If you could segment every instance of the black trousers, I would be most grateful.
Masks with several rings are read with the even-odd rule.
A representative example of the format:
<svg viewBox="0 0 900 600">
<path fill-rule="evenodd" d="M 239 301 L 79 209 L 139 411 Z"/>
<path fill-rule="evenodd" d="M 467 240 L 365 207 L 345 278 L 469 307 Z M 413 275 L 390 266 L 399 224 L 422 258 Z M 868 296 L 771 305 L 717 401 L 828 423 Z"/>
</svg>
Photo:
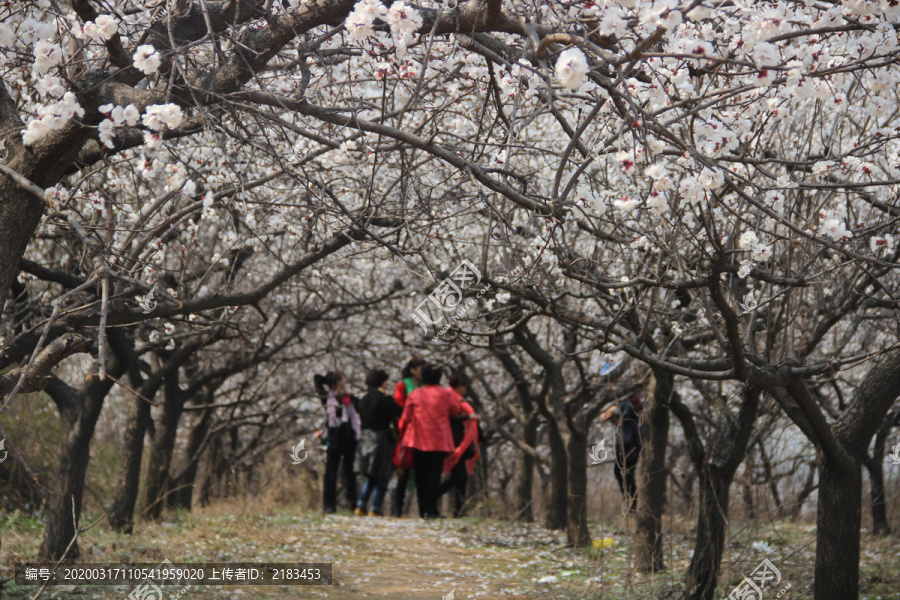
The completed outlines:
<svg viewBox="0 0 900 600">
<path fill-rule="evenodd" d="M 397 481 L 392 497 L 391 515 L 395 517 L 402 517 L 406 493 L 409 486 L 410 477 L 412 472 L 409 469 L 398 474 Z"/>
<path fill-rule="evenodd" d="M 440 494 L 441 475 L 443 468 L 443 462 L 448 453 L 414 450 L 414 463 L 418 504 L 420 516 L 424 518 L 429 518 L 439 516 L 438 501 Z"/>
<path fill-rule="evenodd" d="M 458 517 L 462 516 L 466 497 L 466 489 L 468 477 L 465 461 L 461 459 L 454 467 L 451 472 L 449 478 L 442 483 L 440 489 L 440 496 L 451 490 L 455 490 L 455 505 L 454 516 Z"/>
<path fill-rule="evenodd" d="M 331 436 L 326 452 L 326 462 L 323 489 L 323 511 L 328 512 L 335 512 L 337 508 L 337 500 L 336 496 L 339 467 L 343 462 L 344 488 L 348 505 L 351 509 L 355 506 L 358 499 L 356 481 L 354 470 L 354 459 L 356 452 L 357 442 L 352 435 L 338 433 Z"/>
<path fill-rule="evenodd" d="M 614 467 L 614 473 L 619 485 L 624 500 L 631 510 L 636 510 L 637 494 L 636 478 L 637 464 L 637 453 L 634 453 L 634 457 L 630 456 L 626 457 L 617 457 Z"/>
</svg>

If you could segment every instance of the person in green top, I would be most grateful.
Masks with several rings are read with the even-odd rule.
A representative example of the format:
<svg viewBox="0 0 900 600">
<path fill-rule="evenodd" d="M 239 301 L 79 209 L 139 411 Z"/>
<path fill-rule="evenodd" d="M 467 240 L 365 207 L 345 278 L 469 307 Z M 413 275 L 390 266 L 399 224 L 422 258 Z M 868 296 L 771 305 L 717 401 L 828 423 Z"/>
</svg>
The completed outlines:
<svg viewBox="0 0 900 600">
<path fill-rule="evenodd" d="M 414 356 L 408 362 L 401 375 L 403 379 L 397 383 L 394 392 L 394 400 L 402 407 L 404 406 L 409 394 L 421 385 L 422 377 L 422 369 L 426 362 L 422 357 Z M 406 491 L 409 486 L 411 470 L 398 470 L 398 479 L 392 495 L 391 515 L 395 517 L 401 517 L 403 513 Z"/>
</svg>

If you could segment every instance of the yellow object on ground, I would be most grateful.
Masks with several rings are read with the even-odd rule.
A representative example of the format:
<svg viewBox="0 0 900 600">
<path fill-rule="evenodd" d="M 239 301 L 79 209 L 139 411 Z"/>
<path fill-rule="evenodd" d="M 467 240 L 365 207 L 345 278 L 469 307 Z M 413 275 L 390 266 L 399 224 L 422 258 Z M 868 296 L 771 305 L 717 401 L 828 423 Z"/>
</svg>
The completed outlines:
<svg viewBox="0 0 900 600">
<path fill-rule="evenodd" d="M 592 544 L 595 549 L 599 549 L 606 548 L 616 545 L 616 540 L 612 538 L 602 538 L 604 539 L 593 540 Z"/>
</svg>

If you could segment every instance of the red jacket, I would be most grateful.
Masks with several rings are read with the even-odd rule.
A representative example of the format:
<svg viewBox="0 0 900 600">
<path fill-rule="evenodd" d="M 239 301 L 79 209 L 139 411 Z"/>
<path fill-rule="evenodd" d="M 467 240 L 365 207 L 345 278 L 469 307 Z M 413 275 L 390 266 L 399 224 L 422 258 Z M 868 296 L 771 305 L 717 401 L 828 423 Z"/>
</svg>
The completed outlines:
<svg viewBox="0 0 900 600">
<path fill-rule="evenodd" d="M 408 395 L 408 388 L 413 386 L 413 391 L 418 388 L 415 385 L 414 380 L 410 378 L 401 379 L 395 386 L 394 395 L 395 401 L 402 407 L 404 406 Z"/>
<path fill-rule="evenodd" d="M 463 409 L 457 397 L 446 389 L 436 385 L 426 385 L 415 390 L 407 397 L 400 423 L 403 445 L 423 451 L 436 451 L 450 453 L 454 451 L 454 446 L 449 417 L 461 413 Z"/>
<path fill-rule="evenodd" d="M 480 456 L 478 445 L 478 426 L 476 421 L 469 419 L 464 422 L 465 433 L 462 441 L 444 461 L 443 474 L 449 475 L 460 459 L 470 444 L 474 444 L 475 454 L 464 462 L 468 475 L 472 475 L 476 462 Z M 465 414 L 474 414 L 475 410 L 468 402 L 460 401 L 461 405 Z M 449 390 L 455 395 L 460 398 L 453 390 Z"/>
</svg>

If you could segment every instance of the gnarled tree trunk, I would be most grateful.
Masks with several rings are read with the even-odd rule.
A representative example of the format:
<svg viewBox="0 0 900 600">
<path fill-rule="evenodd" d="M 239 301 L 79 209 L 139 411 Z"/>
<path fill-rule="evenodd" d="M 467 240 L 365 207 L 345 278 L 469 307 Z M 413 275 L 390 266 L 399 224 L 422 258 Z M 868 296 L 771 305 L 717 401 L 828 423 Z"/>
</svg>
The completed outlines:
<svg viewBox="0 0 900 600">
<path fill-rule="evenodd" d="M 179 420 L 182 413 L 184 398 L 183 393 L 178 384 L 177 370 L 164 383 L 165 396 L 162 413 L 158 422 L 149 455 L 149 462 L 146 480 L 145 508 L 144 516 L 151 520 L 158 520 L 169 492 L 169 476 Z"/>
<path fill-rule="evenodd" d="M 515 496 L 515 513 L 517 521 L 530 522 L 534 520 L 533 501 L 533 493 L 535 462 L 535 458 L 526 453 L 522 453 L 519 459 L 517 480 Z M 523 425 L 523 442 L 531 447 L 536 447 L 538 435 L 538 420 L 537 415 L 531 412 L 528 419 Z"/>
<path fill-rule="evenodd" d="M 737 417 L 727 414 L 722 414 L 712 445 L 712 452 L 708 461 L 703 458 L 702 446 L 692 419 L 685 418 L 685 408 L 676 399 L 672 400 L 673 409 L 685 428 L 685 434 L 693 448 L 690 452 L 696 466 L 700 461 L 700 508 L 695 539 L 694 553 L 685 578 L 685 598 L 691 600 L 712 600 L 717 586 L 719 570 L 727 531 L 729 490 L 736 471 L 745 456 L 759 404 L 760 390 L 754 387 L 744 387 L 741 406 Z"/>
<path fill-rule="evenodd" d="M 638 470 L 638 485 L 635 539 L 635 556 L 637 569 L 643 573 L 664 570 L 662 534 L 662 518 L 666 503 L 666 484 L 667 476 L 666 459 L 669 425 L 669 399 L 674 393 L 674 378 L 671 373 L 663 371 L 654 371 L 654 382 L 652 391 L 648 396 L 648 403 L 644 411 L 644 422 L 646 426 L 646 439 L 643 439 Z"/>
<path fill-rule="evenodd" d="M 45 506 L 46 524 L 43 541 L 38 556 L 43 560 L 73 559 L 79 557 L 79 550 L 75 536 L 79 526 L 86 471 L 90 457 L 90 444 L 105 397 L 114 382 L 109 378 L 102 380 L 94 376 L 84 389 L 73 388 L 54 376 L 47 386 L 47 390 L 59 409 L 63 432 L 56 479 Z M 113 361 L 106 368 L 113 378 L 120 378 L 124 369 Z"/>
</svg>

